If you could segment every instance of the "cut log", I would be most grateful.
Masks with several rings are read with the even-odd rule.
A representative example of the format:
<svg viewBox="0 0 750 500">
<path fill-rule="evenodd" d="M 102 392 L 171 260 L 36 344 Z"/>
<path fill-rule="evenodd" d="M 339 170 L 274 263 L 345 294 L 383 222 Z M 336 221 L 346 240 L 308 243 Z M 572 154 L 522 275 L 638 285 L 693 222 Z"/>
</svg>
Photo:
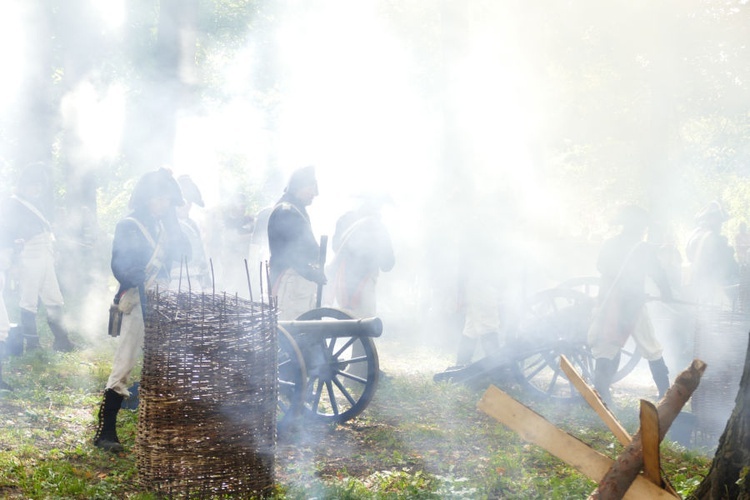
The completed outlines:
<svg viewBox="0 0 750 500">
<path fill-rule="evenodd" d="M 540 415 L 518 402 L 495 386 L 490 386 L 478 403 L 478 408 L 486 414 L 502 423 L 517 433 L 524 439 L 541 447 L 570 465 L 594 481 L 600 481 L 614 462 L 612 459 L 598 452 L 573 436 L 559 429 Z M 674 500 L 674 496 L 642 477 L 637 477 L 627 491 L 625 498 L 634 500 L 651 499 L 665 499 Z"/>
<path fill-rule="evenodd" d="M 585 382 L 565 356 L 561 354 L 560 364 L 561 368 L 569 379 L 591 407 L 595 411 L 621 444 L 626 447 L 632 441 L 631 437 L 617 419 L 605 405 L 596 391 Z"/>
<path fill-rule="evenodd" d="M 599 483 L 597 490 L 591 495 L 590 499 L 603 500 L 619 499 L 623 497 L 633 481 L 638 478 L 643 465 L 643 451 L 641 430 L 633 438 L 631 444 L 626 447 Z M 672 423 L 697 387 L 706 368 L 706 363 L 697 359 L 692 362 L 691 366 L 679 375 L 657 407 L 659 419 L 659 443 L 663 439 Z"/>
</svg>

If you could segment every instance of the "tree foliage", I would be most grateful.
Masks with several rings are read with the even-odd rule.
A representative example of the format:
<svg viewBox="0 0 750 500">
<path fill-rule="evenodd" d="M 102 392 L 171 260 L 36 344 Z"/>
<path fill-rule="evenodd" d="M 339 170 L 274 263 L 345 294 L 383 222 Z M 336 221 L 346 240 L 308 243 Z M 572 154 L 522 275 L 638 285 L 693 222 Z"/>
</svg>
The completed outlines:
<svg viewBox="0 0 750 500">
<path fill-rule="evenodd" d="M 482 128 L 451 124 L 467 101 L 451 92 L 465 59 L 480 48 L 487 49 L 486 72 L 501 70 L 512 83 L 498 92 L 516 92 L 526 115 L 531 164 L 538 180 L 559 195 L 569 213 L 586 214 L 585 227 L 602 227 L 613 204 L 639 202 L 680 226 L 689 227 L 693 213 L 712 199 L 721 199 L 739 221 L 749 217 L 742 187 L 750 164 L 748 83 L 746 32 L 749 12 L 745 3 L 716 0 L 609 2 L 579 0 L 551 5 L 458 0 L 398 2 L 383 0 L 376 3 L 382 26 L 397 40 L 412 63 L 408 77 L 431 112 L 442 117 L 443 141 L 469 133 L 444 152 L 443 162 L 435 170 L 447 176 L 435 189 L 468 171 L 476 160 L 476 135 L 503 144 L 505 129 L 494 124 Z M 158 37 L 166 15 L 183 16 L 187 3 L 172 11 L 167 8 L 175 2 L 150 0 L 127 2 L 127 17 L 120 32 L 104 29 L 86 0 L 41 2 L 34 11 L 35 29 L 28 31 L 38 49 L 27 71 L 28 84 L 19 105 L 3 114 L 0 142 L 8 175 L 44 150 L 62 173 L 57 178 L 66 183 L 76 182 L 82 171 L 95 173 L 95 186 L 122 185 L 122 181 L 167 160 L 143 145 L 165 126 L 154 107 L 180 93 L 178 105 L 205 114 L 242 96 L 261 112 L 270 137 L 278 131 L 286 74 L 280 63 L 283 53 L 278 38 L 291 14 L 314 11 L 318 4 L 292 6 L 275 0 L 195 0 L 191 59 L 196 77 L 183 88 L 163 84 L 165 47 Z M 120 154 L 96 159 L 81 157 L 81 140 L 60 115 L 61 101 L 85 79 L 102 95 L 114 84 L 125 85 L 129 108 Z M 241 176 L 243 156 L 228 150 L 224 157 L 232 159 L 227 175 Z M 273 180 L 277 154 L 269 147 L 264 176 Z M 91 197 L 86 188 L 67 186 L 60 190 L 76 198 Z M 243 72 L 227 72 L 227 67 L 243 59 L 248 63 Z M 246 190 L 261 189 L 264 183 L 245 182 Z M 498 170 L 508 169 L 500 155 L 494 161 Z M 9 126 L 22 118 L 21 127 Z"/>
</svg>

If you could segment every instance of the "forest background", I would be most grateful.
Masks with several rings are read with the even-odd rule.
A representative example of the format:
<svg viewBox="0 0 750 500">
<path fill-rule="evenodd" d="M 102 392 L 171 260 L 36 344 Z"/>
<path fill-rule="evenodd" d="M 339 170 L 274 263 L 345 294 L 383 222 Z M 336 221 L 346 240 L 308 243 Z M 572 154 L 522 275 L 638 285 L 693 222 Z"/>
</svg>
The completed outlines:
<svg viewBox="0 0 750 500">
<path fill-rule="evenodd" d="M 23 165 L 40 159 L 54 166 L 58 202 L 69 226 L 80 226 L 82 206 L 92 211 L 106 233 L 121 214 L 129 185 L 143 172 L 165 164 L 198 180 L 209 203 L 216 204 L 238 191 L 247 197 L 250 214 L 275 201 L 291 169 L 310 163 L 318 165 L 321 189 L 317 230 L 323 233 L 345 196 L 368 189 L 386 190 L 394 199 L 404 233 L 421 228 L 420 240 L 449 229 L 455 213 L 474 209 L 478 199 L 497 222 L 510 217 L 523 240 L 599 238 L 616 206 L 626 203 L 640 203 L 671 228 L 681 245 L 697 211 L 712 199 L 721 200 L 732 218 L 725 226 L 730 233 L 750 216 L 748 196 L 748 129 L 747 6 L 745 1 L 618 2 L 570 1 L 535 7 L 521 2 L 395 1 L 333 2 L 168 0 L 158 1 L 49 0 L 4 2 L 2 27 L 4 75 L 0 97 L 0 172 L 7 192 Z"/>
<path fill-rule="evenodd" d="M 610 229 L 611 215 L 623 204 L 636 203 L 650 210 L 675 246 L 682 250 L 697 211 L 712 200 L 720 200 L 731 218 L 724 227 L 729 237 L 750 217 L 748 190 L 750 101 L 747 53 L 747 2 L 718 0 L 607 2 L 581 0 L 539 5 L 521 2 L 457 1 L 312 1 L 166 0 L 160 1 L 50 0 L 3 2 L 2 28 L 4 77 L 0 89 L 0 189 L 9 194 L 23 165 L 38 160 L 53 166 L 59 232 L 72 253 L 98 244 L 93 261 L 106 273 L 109 234 L 123 213 L 133 181 L 144 172 L 164 165 L 199 182 L 208 207 L 217 207 L 240 194 L 249 216 L 276 201 L 292 169 L 315 163 L 322 194 L 310 209 L 316 234 L 331 234 L 336 217 L 350 205 L 353 193 L 386 192 L 395 202 L 385 211 L 401 258 L 392 280 L 398 303 L 432 300 L 446 277 L 434 278 L 435 269 L 454 269 L 454 238 L 470 219 L 478 219 L 481 233 L 496 233 L 514 244 L 508 253 L 525 268 L 528 291 L 592 270 L 593 250 Z M 70 289 L 82 289 L 73 275 Z"/>
</svg>

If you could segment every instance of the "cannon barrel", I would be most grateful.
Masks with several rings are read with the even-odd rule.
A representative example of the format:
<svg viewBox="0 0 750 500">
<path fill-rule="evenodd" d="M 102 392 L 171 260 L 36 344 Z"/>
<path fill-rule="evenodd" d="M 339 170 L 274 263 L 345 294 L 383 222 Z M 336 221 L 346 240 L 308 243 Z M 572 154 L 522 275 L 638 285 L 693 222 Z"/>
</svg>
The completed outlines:
<svg viewBox="0 0 750 500">
<path fill-rule="evenodd" d="M 369 318 L 337 320 L 306 320 L 278 321 L 278 325 L 287 330 L 292 336 L 303 334 L 318 335 L 328 337 L 379 337 L 382 333 L 383 326 L 380 318 L 376 317 Z"/>
</svg>

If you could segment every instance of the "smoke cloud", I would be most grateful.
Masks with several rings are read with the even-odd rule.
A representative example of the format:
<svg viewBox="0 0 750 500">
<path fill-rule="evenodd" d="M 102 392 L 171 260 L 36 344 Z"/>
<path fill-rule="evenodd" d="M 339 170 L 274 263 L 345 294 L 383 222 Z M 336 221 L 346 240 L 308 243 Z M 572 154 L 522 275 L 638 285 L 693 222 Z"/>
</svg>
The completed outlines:
<svg viewBox="0 0 750 500">
<path fill-rule="evenodd" d="M 388 336 L 438 346 L 449 362 L 462 325 L 457 289 L 467 245 L 483 249 L 473 257 L 502 280 L 503 300 L 515 307 L 538 291 L 578 276 L 596 276 L 596 256 L 602 241 L 616 230 L 611 215 L 624 203 L 639 203 L 663 226 L 682 257 L 697 210 L 714 198 L 723 201 L 731 216 L 723 229 L 728 237 L 749 216 L 747 127 L 746 2 L 597 2 L 592 0 L 540 6 L 520 2 L 415 2 L 312 0 L 303 5 L 263 1 L 242 39 L 222 44 L 201 31 L 182 34 L 182 41 L 197 38 L 196 66 L 180 96 L 169 166 L 176 175 L 188 174 L 200 188 L 207 207 L 191 209 L 208 240 L 232 201 L 251 220 L 277 201 L 292 170 L 304 165 L 316 165 L 320 194 L 309 209 L 316 235 L 332 235 L 339 216 L 357 204 L 356 195 L 368 192 L 387 193 L 393 201 L 382 212 L 396 251 L 396 268 L 380 276 L 378 303 Z M 85 253 L 74 264 L 90 271 L 83 315 L 69 320 L 91 342 L 102 335 L 108 303 L 115 286 L 108 268 L 109 240 L 117 220 L 125 214 L 131 185 L 141 172 L 163 166 L 160 158 L 130 163 L 122 150 L 160 114 L 158 107 L 134 120 L 128 105 L 150 91 L 168 93 L 167 87 L 134 71 L 147 57 L 128 36 L 128 23 L 146 15 L 125 1 L 89 0 L 107 62 L 74 68 L 58 68 L 53 75 L 59 106 L 22 121 L 28 110 L 18 100 L 39 75 L 28 63 L 42 52 L 30 40 L 66 18 L 46 18 L 42 7 L 18 0 L 7 0 L 0 9 L 0 42 L 11 49 L 0 55 L 4 76 L 0 84 L 0 167 L 2 194 L 10 194 L 22 155 L 13 146 L 39 122 L 52 129 L 47 146 L 56 161 L 59 186 L 70 177 L 87 176 L 97 183 L 96 200 L 86 202 L 87 212 L 60 212 L 77 229 L 95 209 L 96 219 L 87 239 L 79 235 L 69 244 L 85 246 Z M 669 319 L 674 310 L 661 308 L 657 329 L 668 353 L 685 346 L 672 346 L 675 324 L 685 327 L 681 319 Z M 243 276 L 243 262 L 222 263 L 218 254 L 208 255 Z M 250 258 L 250 240 L 239 238 L 240 254 Z M 673 374 L 682 358 L 669 354 Z M 57 195 L 77 199 L 62 187 Z"/>
</svg>

